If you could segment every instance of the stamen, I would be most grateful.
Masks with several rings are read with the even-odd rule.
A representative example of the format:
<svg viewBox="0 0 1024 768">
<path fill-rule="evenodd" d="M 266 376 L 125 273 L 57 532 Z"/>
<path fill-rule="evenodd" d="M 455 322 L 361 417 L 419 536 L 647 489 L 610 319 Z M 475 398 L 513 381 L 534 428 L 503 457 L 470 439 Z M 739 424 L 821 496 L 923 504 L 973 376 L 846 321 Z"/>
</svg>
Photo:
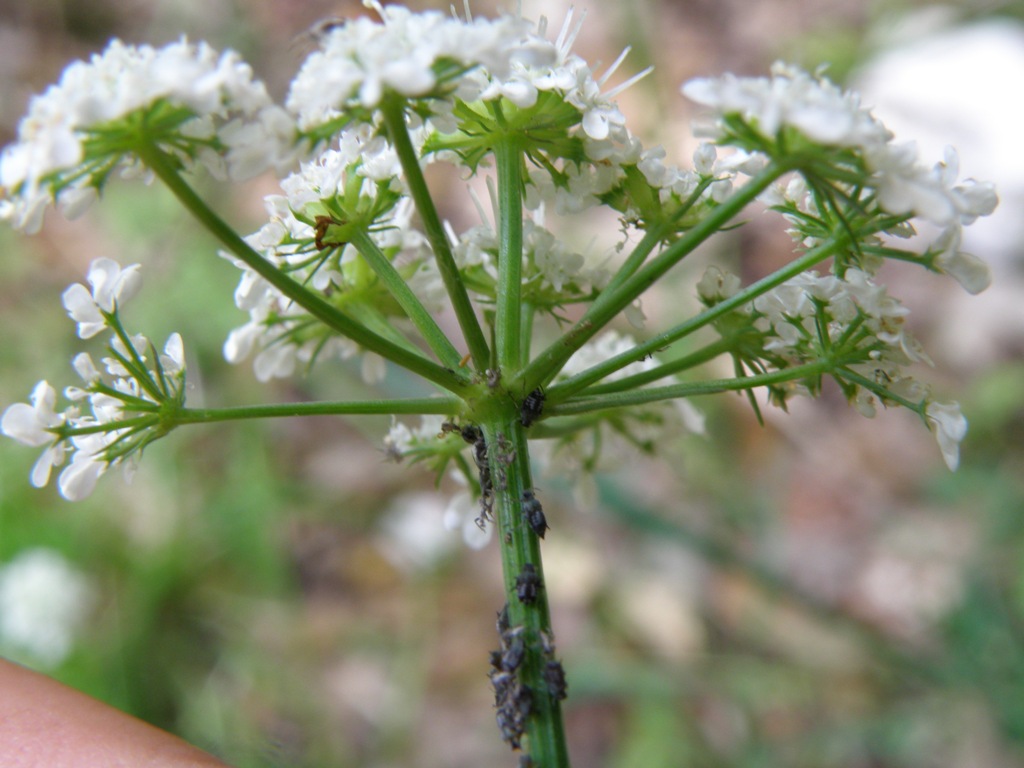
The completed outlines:
<svg viewBox="0 0 1024 768">
<path fill-rule="evenodd" d="M 500 217 L 499 210 L 500 210 L 498 201 L 499 197 L 497 192 L 495 178 L 489 176 L 486 181 L 493 214 L 493 219 L 496 223 Z"/>
<path fill-rule="evenodd" d="M 608 91 L 604 96 L 609 99 L 613 99 L 618 95 L 648 75 L 654 70 L 654 66 L 652 65 L 646 68 L 616 87 Z"/>
<path fill-rule="evenodd" d="M 454 247 L 458 244 L 458 238 L 451 224 L 448 220 L 445 220 L 442 226 L 451 246 Z"/>
<path fill-rule="evenodd" d="M 555 44 L 563 56 L 569 53 L 573 46 L 582 28 L 583 23 L 586 17 L 586 11 L 582 12 L 578 21 L 570 30 L 570 26 L 575 12 L 575 8 L 570 6 L 561 30 Z"/>
<path fill-rule="evenodd" d="M 599 86 L 603 86 L 604 84 L 619 67 L 631 50 L 631 46 L 626 46 L 614 62 L 609 67 L 607 71 L 599 78 L 595 81 Z"/>
<path fill-rule="evenodd" d="M 490 225 L 483 205 L 475 189 L 471 187 L 467 187 L 470 196 L 473 203 L 477 210 L 479 216 L 482 223 Z M 492 197 L 492 205 L 493 203 L 493 195 Z M 491 181 L 488 178 L 488 183 Z"/>
</svg>

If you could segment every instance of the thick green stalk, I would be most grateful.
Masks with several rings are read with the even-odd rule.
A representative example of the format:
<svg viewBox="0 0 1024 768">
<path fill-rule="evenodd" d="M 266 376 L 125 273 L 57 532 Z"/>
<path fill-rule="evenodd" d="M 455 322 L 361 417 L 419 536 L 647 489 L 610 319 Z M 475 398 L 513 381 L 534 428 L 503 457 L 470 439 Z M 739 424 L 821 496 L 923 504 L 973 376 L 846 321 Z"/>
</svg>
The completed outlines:
<svg viewBox="0 0 1024 768">
<path fill-rule="evenodd" d="M 384 98 L 380 108 L 389 137 L 401 164 L 406 182 L 432 249 L 444 284 L 476 369 L 483 372 L 490 364 L 490 356 L 487 342 L 452 253 L 450 244 L 423 174 L 417 154 L 412 144 L 405 121 L 404 100 L 397 98 Z"/>
<path fill-rule="evenodd" d="M 541 558 L 540 541 L 524 511 L 524 502 L 534 500 L 526 435 L 515 411 L 507 408 L 503 415 L 484 421 L 481 426 L 486 439 L 493 490 L 493 507 L 502 559 L 507 606 L 508 628 L 502 639 L 502 651 L 521 640 L 523 653 L 514 670 L 514 694 L 508 697 L 508 705 L 517 706 L 526 698 L 525 737 L 522 747 L 537 768 L 568 768 L 569 763 L 557 684 L 552 686 L 552 665 L 557 663 Z M 514 714 L 499 705 L 498 716 Z"/>
<path fill-rule="evenodd" d="M 495 323 L 498 364 L 504 372 L 518 371 L 521 364 L 521 306 L 523 245 L 522 201 L 522 153 L 516 138 L 510 135 L 497 143 L 495 149 L 499 194 L 499 248 Z"/>
<path fill-rule="evenodd" d="M 439 360 L 446 368 L 455 369 L 459 366 L 461 356 L 394 266 L 365 231 L 358 231 L 352 235 L 351 243 L 357 250 L 405 312 Z"/>
<path fill-rule="evenodd" d="M 417 353 L 375 334 L 285 274 L 253 249 L 202 200 L 177 172 L 173 163 L 159 148 L 151 144 L 141 144 L 137 149 L 137 154 L 144 164 L 157 175 L 192 215 L 238 258 L 282 293 L 332 329 L 370 350 L 395 363 L 452 392 L 463 392 L 468 382 L 454 370 L 448 370 Z"/>
<path fill-rule="evenodd" d="M 630 277 L 609 290 L 603 292 L 574 326 L 535 358 L 510 385 L 528 392 L 548 382 L 564 365 L 571 355 L 604 327 L 676 264 L 706 240 L 724 227 L 750 204 L 772 183 L 791 168 L 773 162 L 750 180 L 679 239 L 648 262 Z"/>
</svg>

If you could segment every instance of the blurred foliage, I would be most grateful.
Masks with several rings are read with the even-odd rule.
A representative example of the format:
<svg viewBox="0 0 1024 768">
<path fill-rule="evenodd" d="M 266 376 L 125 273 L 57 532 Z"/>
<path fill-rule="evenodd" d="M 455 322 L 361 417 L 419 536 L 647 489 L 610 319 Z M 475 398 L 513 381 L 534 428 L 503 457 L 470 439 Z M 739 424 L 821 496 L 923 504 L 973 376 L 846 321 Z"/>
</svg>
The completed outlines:
<svg viewBox="0 0 1024 768">
<path fill-rule="evenodd" d="M 819 498 L 843 505 L 825 479 L 797 472 L 802 456 L 770 428 L 759 429 L 739 403 L 707 401 L 711 439 L 666 445 L 667 458 L 644 460 L 601 482 L 597 503 L 582 507 L 553 479 L 541 487 L 552 528 L 548 541 L 555 619 L 570 689 L 566 712 L 575 764 L 597 768 L 705 766 L 729 768 L 1008 766 L 1024 764 L 1024 368 L 1010 360 L 982 373 L 963 401 L 972 424 L 959 473 L 945 475 L 938 460 L 890 485 L 882 520 L 921 508 L 930 519 L 963 523 L 974 546 L 955 570 L 960 591 L 946 611 L 910 635 L 847 598 L 815 591 L 799 578 L 805 553 L 772 549 L 794 511 L 792 487 L 821 482 Z M 241 768 L 512 765 L 493 725 L 485 667 L 502 586 L 493 553 L 450 549 L 421 565 L 392 556 L 385 528 L 402 494 L 436 491 L 418 471 L 386 465 L 377 446 L 386 421 L 339 422 L 331 419 L 181 430 L 151 448 L 132 486 L 107 476 L 92 499 L 73 506 L 26 483 L 34 455 L 9 441 L 0 441 L 0 563 L 29 546 L 52 546 L 95 579 L 103 595 L 87 632 L 54 674 L 65 682 L 196 742 Z M 227 367 L 219 349 L 228 330 L 245 319 L 229 302 L 238 274 L 160 190 L 115 183 L 89 221 L 54 225 L 34 241 L 0 230 L 0 404 L 23 400 L 38 377 L 68 384 L 71 355 L 83 347 L 60 307 L 58 295 L 99 254 L 144 263 L 145 289 L 128 313 L 132 328 L 161 341 L 174 329 L 183 333 L 195 397 L 214 405 L 363 392 L 357 373 L 340 365 L 295 382 L 257 385 L 246 367 Z M 870 51 L 868 32 L 895 11 L 928 3 L 845 3 L 843 15 L 799 14 L 799 3 L 762 4 L 778 11 L 778 36 L 763 30 L 757 51 L 727 31 L 741 25 L 748 3 L 653 2 L 598 9 L 623 15 L 613 43 L 640 42 L 637 68 L 650 61 L 677 74 L 655 41 L 678 32 L 702 41 L 693 58 L 714 47 L 708 68 L 759 67 L 782 55 L 807 65 L 830 58 L 836 77 L 850 70 Z M 99 44 L 102 28 L 133 38 L 167 39 L 168 23 L 264 58 L 337 4 L 312 2 L 279 24 L 281 3 L 213 4 L 141 4 L 137 16 L 86 11 L 115 5 L 63 3 L 65 29 L 35 28 L 63 59 L 69 31 L 80 46 Z M 224 209 L 244 233 L 258 226 L 259 201 L 224 199 Z M 638 622 L 632 605 L 664 593 L 669 611 Z M 0 5 L 0 23 L 22 23 L 28 10 Z M 1024 18 L 1017 3 L 1001 3 L 989 10 Z M 392 373 L 385 384 L 398 392 L 413 386 Z M 855 531 L 870 541 L 885 527 Z M 977 4 L 964 1 L 958 11 L 971 16 Z M 825 412 L 821 429 L 840 428 Z"/>
</svg>

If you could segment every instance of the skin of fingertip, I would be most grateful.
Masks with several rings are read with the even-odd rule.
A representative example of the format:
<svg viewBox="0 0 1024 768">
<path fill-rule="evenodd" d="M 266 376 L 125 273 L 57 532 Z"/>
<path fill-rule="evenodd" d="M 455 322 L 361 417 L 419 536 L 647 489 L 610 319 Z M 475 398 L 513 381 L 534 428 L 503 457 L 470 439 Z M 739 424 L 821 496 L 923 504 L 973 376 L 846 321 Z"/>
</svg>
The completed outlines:
<svg viewBox="0 0 1024 768">
<path fill-rule="evenodd" d="M 0 660 L 0 762 L 5 768 L 185 768 L 229 768 L 223 762 L 176 737 L 38 673 L 5 660 Z"/>
</svg>

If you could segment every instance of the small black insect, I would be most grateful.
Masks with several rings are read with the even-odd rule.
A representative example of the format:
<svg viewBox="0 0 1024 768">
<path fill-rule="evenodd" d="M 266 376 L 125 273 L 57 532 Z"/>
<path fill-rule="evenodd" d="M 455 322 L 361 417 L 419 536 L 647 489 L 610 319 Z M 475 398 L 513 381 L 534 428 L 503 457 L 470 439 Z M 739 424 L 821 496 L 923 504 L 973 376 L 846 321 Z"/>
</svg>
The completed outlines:
<svg viewBox="0 0 1024 768">
<path fill-rule="evenodd" d="M 500 637 L 504 638 L 510 629 L 510 623 L 508 609 L 508 605 L 507 602 L 497 614 L 496 625 L 496 629 Z"/>
<path fill-rule="evenodd" d="M 557 660 L 549 659 L 546 663 L 543 675 L 547 689 L 550 695 L 557 700 L 561 700 L 567 698 L 567 683 L 563 667 Z"/>
<path fill-rule="evenodd" d="M 541 586 L 541 580 L 536 571 L 535 566 L 531 563 L 524 564 L 522 572 L 516 577 L 516 588 L 518 599 L 525 604 L 530 604 L 536 601 L 538 591 Z"/>
<path fill-rule="evenodd" d="M 554 655 L 555 651 L 554 639 L 553 636 L 546 632 L 542 631 L 539 634 L 539 638 L 543 654 L 549 657 Z"/>
<path fill-rule="evenodd" d="M 460 426 L 452 422 L 446 422 L 441 425 L 442 434 L 457 432 L 465 442 L 471 445 L 473 449 L 473 458 L 478 470 L 478 478 L 480 489 L 480 498 L 481 514 L 474 520 L 482 530 L 491 516 L 494 497 L 494 488 L 493 479 L 486 440 L 482 431 L 478 426 L 471 424 Z"/>
<path fill-rule="evenodd" d="M 510 673 L 498 670 L 492 670 L 489 675 L 495 694 L 495 706 L 500 709 L 508 707 L 517 683 L 516 677 Z"/>
<path fill-rule="evenodd" d="M 523 724 L 520 719 L 515 717 L 513 713 L 508 712 L 506 707 L 501 707 L 496 713 L 495 719 L 503 738 L 513 750 L 518 750 L 521 746 L 521 739 L 525 729 Z"/>
<path fill-rule="evenodd" d="M 510 641 L 501 656 L 501 661 L 502 669 L 508 672 L 515 673 L 518 669 L 521 663 L 525 653 L 525 646 L 521 636 L 517 636 Z"/>
<path fill-rule="evenodd" d="M 514 697 L 514 703 L 517 713 L 522 721 L 528 718 L 533 709 L 533 694 L 531 689 L 525 685 L 521 685 L 515 690 Z"/>
<path fill-rule="evenodd" d="M 529 427 L 542 415 L 546 395 L 542 388 L 538 387 L 528 394 L 523 401 L 520 408 L 520 422 L 525 429 Z"/>
<path fill-rule="evenodd" d="M 494 451 L 494 458 L 501 464 L 508 466 L 514 462 L 516 456 L 516 452 L 515 448 L 505 435 L 499 432 L 497 436 L 497 444 Z"/>
<path fill-rule="evenodd" d="M 532 490 L 525 490 L 522 495 L 521 502 L 521 508 L 523 516 L 530 528 L 539 538 L 543 539 L 546 531 L 549 527 L 541 504 Z"/>
</svg>

